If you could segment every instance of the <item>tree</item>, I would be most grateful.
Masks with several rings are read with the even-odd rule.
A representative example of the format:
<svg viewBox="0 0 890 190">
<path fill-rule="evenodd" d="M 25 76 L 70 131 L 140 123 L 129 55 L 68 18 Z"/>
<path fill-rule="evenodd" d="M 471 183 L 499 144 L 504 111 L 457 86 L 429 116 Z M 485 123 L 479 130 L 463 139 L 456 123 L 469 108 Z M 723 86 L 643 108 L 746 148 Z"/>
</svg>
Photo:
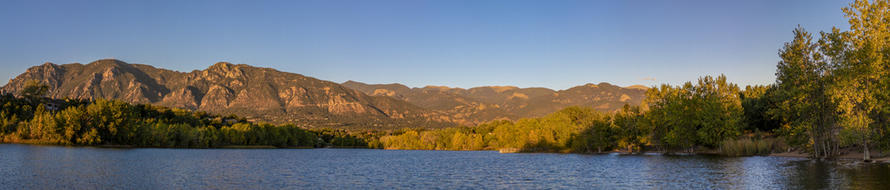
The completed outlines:
<svg viewBox="0 0 890 190">
<path fill-rule="evenodd" d="M 692 89 L 692 84 L 689 81 L 682 86 L 675 87 L 670 85 L 664 84 L 657 88 L 650 88 L 646 93 L 645 103 L 649 109 L 648 119 L 653 123 L 653 138 L 658 141 L 662 147 L 671 149 L 680 148 L 689 149 L 693 146 L 696 139 L 693 121 L 694 114 L 691 109 L 694 104 L 691 99 L 692 95 L 688 89 Z"/>
<path fill-rule="evenodd" d="M 623 108 L 615 113 L 611 118 L 611 127 L 612 131 L 615 131 L 617 146 L 620 148 L 625 148 L 626 151 L 633 152 L 642 150 L 642 148 L 648 141 L 649 130 L 644 121 L 643 114 L 640 108 L 635 106 L 633 107 L 626 104 Z M 597 143 L 599 148 L 603 145 L 601 143 Z M 599 129 L 596 131 L 604 131 L 603 129 Z"/>
<path fill-rule="evenodd" d="M 714 148 L 725 139 L 734 138 L 741 134 L 742 109 L 738 86 L 728 82 L 724 74 L 715 78 L 710 76 L 701 77 L 695 84 L 687 82 L 680 86 L 663 85 L 659 88 L 653 88 L 647 91 L 646 106 L 650 109 L 648 115 L 650 121 L 653 126 L 653 138 L 660 141 L 666 147 L 676 149 L 681 148 L 693 153 L 695 145 L 702 145 Z"/>
<path fill-rule="evenodd" d="M 829 87 L 832 83 L 832 68 L 824 59 L 823 55 L 812 41 L 812 35 L 801 28 L 796 28 L 794 32 L 794 39 L 790 42 L 786 43 L 779 53 L 782 60 L 778 63 L 776 76 L 777 90 L 782 100 L 778 109 L 773 112 L 787 119 L 786 124 L 783 128 L 783 132 L 790 138 L 790 142 L 808 142 L 815 158 L 828 158 L 836 156 L 838 152 L 837 134 L 838 129 L 834 112 L 836 105 L 829 97 L 828 93 Z M 809 141 L 799 140 L 803 137 L 810 137 Z M 803 131 L 808 135 L 800 135 Z"/>
<path fill-rule="evenodd" d="M 743 116 L 741 104 L 739 96 L 739 88 L 736 84 L 728 83 L 725 75 L 721 75 L 715 78 L 708 76 L 703 77 L 698 80 L 698 85 L 694 86 L 693 100 L 699 108 L 694 109 L 696 121 L 698 126 L 696 130 L 701 144 L 706 146 L 715 147 L 725 139 L 734 138 L 741 134 L 741 120 Z"/>
<path fill-rule="evenodd" d="M 886 113 L 881 113 L 886 102 L 882 102 L 881 97 L 887 94 L 888 76 L 890 64 L 890 1 L 884 0 L 877 0 L 873 2 L 862 0 L 856 0 L 843 10 L 850 23 L 850 32 L 841 32 L 836 28 L 830 33 L 824 34 L 820 44 L 823 51 L 836 68 L 836 84 L 832 94 L 837 102 L 840 113 L 841 124 L 846 127 L 860 132 L 864 156 L 863 160 L 870 160 L 869 142 L 872 137 L 873 131 L 879 127 L 875 121 L 881 120 Z"/>
<path fill-rule="evenodd" d="M 576 136 L 572 141 L 572 148 L 574 152 L 579 152 L 584 153 L 595 152 L 600 153 L 612 147 L 618 134 L 616 132 L 619 130 L 614 129 L 611 120 L 611 116 L 603 114 L 596 115 L 586 129 Z"/>
</svg>

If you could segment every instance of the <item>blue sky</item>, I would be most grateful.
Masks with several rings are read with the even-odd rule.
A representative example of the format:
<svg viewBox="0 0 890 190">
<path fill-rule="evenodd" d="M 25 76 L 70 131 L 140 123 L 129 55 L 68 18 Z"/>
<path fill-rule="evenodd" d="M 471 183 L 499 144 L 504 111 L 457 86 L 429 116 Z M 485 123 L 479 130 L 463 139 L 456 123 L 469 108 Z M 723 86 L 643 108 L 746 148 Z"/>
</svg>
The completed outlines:
<svg viewBox="0 0 890 190">
<path fill-rule="evenodd" d="M 827 30 L 834 26 L 848 28 L 841 10 L 849 1 L 764 0 L 726 1 L 661 0 L 657 1 L 598 1 L 452 0 L 444 1 L 403 0 L 235 1 L 218 0 L 158 1 L 82 1 L 2 0 L 0 7 L 0 86 L 30 67 L 46 62 L 61 63 L 87 63 L 104 57 L 186 72 L 203 69 L 220 61 L 274 68 L 336 82 L 353 80 L 370 83 L 401 83 L 409 86 L 442 85 L 462 88 L 490 85 L 506 85 L 563 89 L 587 83 L 607 82 L 623 86 L 641 84 L 649 86 L 664 83 L 677 84 L 706 75 L 726 74 L 731 81 L 741 85 L 773 83 L 778 48 L 792 37 L 792 31 L 798 24 L 813 32 Z"/>
</svg>

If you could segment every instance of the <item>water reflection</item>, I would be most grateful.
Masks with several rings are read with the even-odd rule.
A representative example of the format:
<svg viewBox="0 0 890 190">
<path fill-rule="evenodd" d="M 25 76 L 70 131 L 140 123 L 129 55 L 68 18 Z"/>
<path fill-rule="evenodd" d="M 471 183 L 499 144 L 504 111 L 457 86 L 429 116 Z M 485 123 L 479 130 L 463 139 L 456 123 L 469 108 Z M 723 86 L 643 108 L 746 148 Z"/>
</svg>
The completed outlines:
<svg viewBox="0 0 890 190">
<path fill-rule="evenodd" d="M 94 189 L 98 188 L 131 189 L 322 189 L 356 188 L 360 189 L 401 188 L 405 189 L 428 188 L 457 189 L 476 188 L 587 189 L 591 188 L 670 189 L 886 189 L 890 186 L 890 166 L 873 164 L 841 164 L 792 158 L 768 157 L 744 157 L 736 158 L 705 156 L 533 154 L 499 154 L 495 152 L 413 151 L 345 149 L 279 150 L 191 149 L 112 149 L 17 145 L 0 145 L 0 189 Z"/>
<path fill-rule="evenodd" d="M 890 165 L 886 164 L 849 163 L 845 162 L 838 163 L 834 162 L 817 161 L 801 160 L 787 163 L 790 169 L 787 174 L 790 181 L 789 186 L 811 189 L 887 189 L 890 185 Z"/>
</svg>

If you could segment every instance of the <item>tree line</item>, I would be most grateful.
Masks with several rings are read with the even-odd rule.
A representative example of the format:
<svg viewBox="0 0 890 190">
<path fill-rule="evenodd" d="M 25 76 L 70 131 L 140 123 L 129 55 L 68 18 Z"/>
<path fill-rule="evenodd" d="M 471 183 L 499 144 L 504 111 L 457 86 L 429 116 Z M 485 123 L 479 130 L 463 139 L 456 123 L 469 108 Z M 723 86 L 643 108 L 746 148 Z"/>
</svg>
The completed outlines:
<svg viewBox="0 0 890 190">
<path fill-rule="evenodd" d="M 20 98 L 8 94 L 0 96 L 0 142 L 71 145 L 123 145 L 148 147 L 212 148 L 216 147 L 239 146 L 310 147 L 367 147 L 367 143 L 361 138 L 354 136 L 343 130 L 322 129 L 310 131 L 292 124 L 286 125 L 256 124 L 235 116 L 222 116 L 193 111 L 155 106 L 144 104 L 134 105 L 119 101 L 98 99 L 93 101 L 77 100 L 54 100 L 40 97 L 45 93 L 46 86 L 35 82 L 29 82 Z"/>
<path fill-rule="evenodd" d="M 680 86 L 663 85 L 658 88 L 649 89 L 646 94 L 647 98 L 643 106 L 632 106 L 626 105 L 620 110 L 610 113 L 602 113 L 587 107 L 570 107 L 540 118 L 528 118 L 515 121 L 493 121 L 473 127 L 462 127 L 432 130 L 421 129 L 400 131 L 380 138 L 381 147 L 399 149 L 475 150 L 515 149 L 528 152 L 565 152 L 590 153 L 612 151 L 636 152 L 647 151 L 694 152 L 695 147 L 703 147 L 709 149 L 717 149 L 724 141 L 737 139 L 746 131 L 750 132 L 762 130 L 758 126 L 744 122 L 745 114 L 742 102 L 744 97 L 737 85 L 726 82 L 726 76 L 703 77 L 696 83 L 688 82 Z"/>
<path fill-rule="evenodd" d="M 786 43 L 779 53 L 782 60 L 778 65 L 777 73 L 776 94 L 779 100 L 774 114 L 783 119 L 783 128 L 792 143 L 804 145 L 812 152 L 814 157 L 827 158 L 837 156 L 841 147 L 851 143 L 861 148 L 865 160 L 869 160 L 871 149 L 875 144 L 885 149 L 888 145 L 888 130 L 890 123 L 890 55 L 890 1 L 878 0 L 873 2 L 857 0 L 842 9 L 850 25 L 849 31 L 842 31 L 836 27 L 829 31 L 819 33 L 819 39 L 814 39 L 812 34 L 799 27 L 794 30 L 794 39 Z"/>
</svg>

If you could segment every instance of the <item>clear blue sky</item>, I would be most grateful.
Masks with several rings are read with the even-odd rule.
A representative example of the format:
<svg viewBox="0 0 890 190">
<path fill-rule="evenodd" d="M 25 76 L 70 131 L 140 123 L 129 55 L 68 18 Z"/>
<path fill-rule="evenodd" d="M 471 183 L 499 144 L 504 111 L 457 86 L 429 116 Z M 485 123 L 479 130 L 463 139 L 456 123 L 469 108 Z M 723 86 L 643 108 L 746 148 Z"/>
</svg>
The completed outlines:
<svg viewBox="0 0 890 190">
<path fill-rule="evenodd" d="M 371 83 L 401 83 L 409 86 L 442 85 L 462 88 L 489 85 L 507 85 L 561 89 L 588 83 L 607 82 L 624 86 L 635 84 L 652 85 L 663 83 L 677 84 L 706 75 L 726 74 L 731 81 L 742 85 L 773 83 L 778 48 L 792 37 L 792 31 L 798 24 L 813 32 L 848 26 L 841 10 L 849 1 L 770 0 L 716 1 L 671 0 L 649 1 L 566 0 L 544 1 L 505 0 L 500 1 L 458 0 L 425 1 L 419 0 L 390 1 L 386 0 L 253 1 L 197 0 L 175 1 L 83 1 L 1 0 L 0 8 L 0 86 L 31 66 L 49 62 L 60 64 L 76 62 L 87 63 L 104 57 L 186 72 L 203 69 L 219 61 L 268 67 L 337 82 L 353 80 Z"/>
</svg>

